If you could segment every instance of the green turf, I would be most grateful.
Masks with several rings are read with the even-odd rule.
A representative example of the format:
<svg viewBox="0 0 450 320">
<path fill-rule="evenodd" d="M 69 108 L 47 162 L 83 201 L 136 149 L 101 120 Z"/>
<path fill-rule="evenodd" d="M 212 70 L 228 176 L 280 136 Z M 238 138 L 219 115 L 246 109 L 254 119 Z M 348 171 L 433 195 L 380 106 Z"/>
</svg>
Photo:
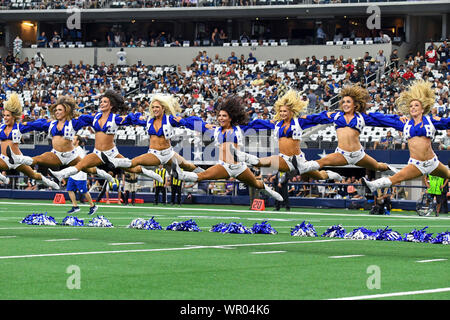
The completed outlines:
<svg viewBox="0 0 450 320">
<path fill-rule="evenodd" d="M 275 211 L 256 212 L 242 206 L 218 206 L 186 205 L 182 207 L 156 207 L 147 204 L 130 207 L 115 205 L 101 205 L 97 214 L 102 214 L 114 224 L 114 228 L 47 226 L 31 226 L 19 223 L 27 214 L 46 212 L 61 223 L 70 205 L 54 205 L 49 201 L 17 200 L 2 199 L 0 203 L 0 255 L 1 281 L 0 299 L 93 299 L 242 300 L 267 300 L 328 299 L 404 292 L 399 296 L 386 296 L 378 299 L 450 299 L 450 292 L 421 293 L 424 290 L 450 288 L 449 245 L 381 241 L 332 239 L 319 236 L 330 226 L 341 223 L 348 232 L 362 226 L 374 230 L 388 226 L 402 234 L 429 225 L 429 232 L 436 234 L 450 229 L 449 217 L 418 217 L 414 212 L 396 212 L 389 216 L 370 216 L 367 212 L 333 209 L 295 208 L 291 212 Z M 136 217 L 148 219 L 153 216 L 164 228 L 174 221 L 195 220 L 204 232 L 149 231 L 125 228 Z M 222 222 L 240 222 L 249 227 L 267 219 L 279 233 L 275 235 L 223 234 L 208 232 L 212 225 Z M 292 237 L 291 228 L 305 220 L 315 225 L 319 237 Z M 80 289 L 68 289 L 72 274 L 67 272 L 67 268 L 74 265 L 80 269 Z M 368 288 L 367 284 L 374 275 L 369 268 L 379 269 L 379 288 Z M 87 222 L 93 218 L 87 216 L 88 206 L 82 206 L 82 211 L 76 214 Z M 330 258 L 330 256 L 362 255 L 348 258 Z M 417 261 L 434 259 L 445 259 L 421 264 Z M 417 291 L 421 294 L 405 294 L 410 291 Z"/>
</svg>

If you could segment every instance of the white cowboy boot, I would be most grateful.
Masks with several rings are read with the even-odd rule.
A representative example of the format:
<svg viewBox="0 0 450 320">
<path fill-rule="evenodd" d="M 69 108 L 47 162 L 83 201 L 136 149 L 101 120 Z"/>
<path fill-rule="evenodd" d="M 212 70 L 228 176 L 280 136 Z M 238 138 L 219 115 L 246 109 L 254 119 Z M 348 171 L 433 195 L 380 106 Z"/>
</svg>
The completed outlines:
<svg viewBox="0 0 450 320">
<path fill-rule="evenodd" d="M 152 170 L 141 167 L 142 171 L 142 174 L 155 180 L 161 183 L 164 183 L 164 181 L 161 176 Z"/>
<path fill-rule="evenodd" d="M 230 144 L 231 152 L 233 156 L 235 162 L 244 162 L 246 163 L 254 166 L 258 164 L 259 163 L 259 159 L 257 156 L 249 154 L 235 148 L 236 147 L 232 144 Z"/>
<path fill-rule="evenodd" d="M 101 178 L 107 180 L 109 182 L 114 183 L 114 177 L 112 176 L 104 170 L 97 168 L 96 169 L 96 175 Z"/>
<path fill-rule="evenodd" d="M 277 192 L 270 188 L 268 185 L 264 184 L 264 189 L 261 190 L 262 193 L 266 194 L 271 197 L 281 202 L 284 201 L 283 197 Z"/>
<path fill-rule="evenodd" d="M 33 159 L 32 158 L 28 156 L 24 156 L 23 154 L 17 154 L 13 153 L 10 146 L 7 146 L 7 148 L 6 152 L 9 159 L 7 160 L 12 164 L 19 164 L 32 165 L 33 161 Z"/>
<path fill-rule="evenodd" d="M 115 168 L 130 168 L 132 164 L 132 160 L 127 158 L 113 158 L 109 157 L 102 152 L 101 153 L 101 158 L 105 164 L 111 163 Z"/>
<path fill-rule="evenodd" d="M 362 184 L 366 186 L 372 192 L 374 192 L 382 188 L 390 187 L 392 184 L 391 180 L 387 177 L 383 177 L 374 181 L 367 181 L 364 177 L 362 180 Z"/>
<path fill-rule="evenodd" d="M 40 180 L 44 183 L 43 184 L 55 190 L 59 190 L 60 188 L 60 186 L 55 182 L 49 179 L 42 175 L 42 179 Z"/>
<path fill-rule="evenodd" d="M 9 178 L 1 174 L 0 175 L 0 181 L 4 183 L 5 184 L 9 184 L 9 180 L 10 182 Z"/>
<path fill-rule="evenodd" d="M 328 179 L 332 180 L 341 181 L 344 179 L 341 175 L 333 171 L 327 170 L 326 169 L 327 176 L 328 174 Z"/>
<path fill-rule="evenodd" d="M 49 171 L 55 178 L 61 182 L 61 180 L 65 179 L 79 172 L 77 168 L 73 166 L 71 166 L 59 171 L 54 171 L 50 169 L 49 170 Z"/>
</svg>

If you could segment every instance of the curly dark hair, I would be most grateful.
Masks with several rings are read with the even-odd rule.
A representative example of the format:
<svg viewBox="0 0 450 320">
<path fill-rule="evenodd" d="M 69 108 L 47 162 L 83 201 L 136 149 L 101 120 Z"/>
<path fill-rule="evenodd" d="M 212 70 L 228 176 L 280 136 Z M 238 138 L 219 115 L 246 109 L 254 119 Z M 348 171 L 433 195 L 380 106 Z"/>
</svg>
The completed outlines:
<svg viewBox="0 0 450 320">
<path fill-rule="evenodd" d="M 127 106 L 125 105 L 125 101 L 122 95 L 119 93 L 115 91 L 111 90 L 107 90 L 103 95 L 101 98 L 105 97 L 109 99 L 110 102 L 112 107 L 111 111 L 114 113 L 118 113 L 120 114 L 124 113 L 127 109 Z"/>
<path fill-rule="evenodd" d="M 226 111 L 231 118 L 231 126 L 240 125 L 246 125 L 249 121 L 249 116 L 245 109 L 245 103 L 241 97 L 234 95 L 232 95 L 227 97 L 220 103 L 218 107 L 218 111 Z"/>
</svg>

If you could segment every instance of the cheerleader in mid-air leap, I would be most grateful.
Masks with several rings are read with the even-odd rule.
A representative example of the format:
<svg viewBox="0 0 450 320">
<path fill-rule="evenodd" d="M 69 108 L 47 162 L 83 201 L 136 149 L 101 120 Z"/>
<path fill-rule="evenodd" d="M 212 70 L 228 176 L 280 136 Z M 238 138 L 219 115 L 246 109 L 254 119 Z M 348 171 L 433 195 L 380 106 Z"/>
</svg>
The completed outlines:
<svg viewBox="0 0 450 320">
<path fill-rule="evenodd" d="M 200 173 L 181 171 L 176 161 L 172 161 L 172 173 L 176 179 L 193 182 L 205 180 L 213 180 L 226 179 L 231 177 L 236 178 L 248 185 L 256 188 L 279 201 L 283 201 L 283 197 L 264 183 L 256 178 L 244 162 L 236 162 L 230 151 L 230 144 L 236 145 L 240 148 L 243 147 L 244 139 L 244 132 L 251 128 L 255 128 L 255 125 L 246 125 L 248 121 L 248 115 L 244 108 L 244 103 L 240 97 L 232 96 L 227 98 L 219 105 L 217 118 L 219 126 L 214 129 L 210 129 L 207 124 L 197 117 L 191 117 L 186 119 L 186 127 L 193 130 L 200 130 L 204 133 L 208 131 L 214 136 L 215 144 L 219 149 L 219 164 L 215 165 Z M 195 124 L 196 120 L 200 122 L 201 126 Z"/>
<path fill-rule="evenodd" d="M 354 165 L 377 171 L 386 171 L 390 170 L 397 173 L 397 170 L 385 163 L 379 162 L 365 153 L 360 141 L 359 137 L 365 125 L 381 127 L 390 127 L 383 119 L 390 119 L 389 115 L 385 115 L 380 113 L 372 113 L 366 114 L 366 104 L 370 98 L 367 90 L 357 85 L 342 88 L 340 94 L 341 98 L 340 103 L 340 107 L 341 111 L 335 112 L 329 112 L 325 111 L 314 116 L 322 117 L 322 123 L 334 123 L 336 130 L 338 145 L 334 153 L 328 155 L 321 159 L 316 161 L 296 162 L 294 157 L 294 164 L 298 169 L 300 174 L 302 174 L 328 166 L 335 166 Z"/>
<path fill-rule="evenodd" d="M 450 172 L 448 168 L 439 161 L 432 148 L 432 140 L 434 139 L 436 130 L 441 130 L 450 129 L 450 119 L 446 118 L 441 118 L 428 115 L 435 102 L 435 95 L 434 91 L 431 87 L 432 83 L 422 80 L 417 80 L 404 91 L 400 95 L 396 101 L 396 105 L 403 114 L 408 115 L 410 119 L 403 121 L 398 115 L 392 115 L 392 120 L 388 123 L 396 129 L 403 132 L 403 136 L 408 140 L 408 146 L 410 153 L 410 158 L 407 165 L 397 173 L 390 177 L 384 177 L 371 182 L 363 178 L 363 183 L 372 191 L 398 184 L 403 181 L 410 180 L 428 174 L 446 179 L 450 178 Z"/>
<path fill-rule="evenodd" d="M 231 145 L 232 148 L 238 159 L 257 167 L 274 167 L 278 170 L 284 172 L 295 171 L 293 162 L 301 163 L 306 161 L 304 154 L 300 148 L 300 142 L 302 135 L 304 129 L 321 124 L 321 117 L 313 115 L 297 117 L 308 104 L 308 101 L 302 100 L 298 92 L 294 90 L 290 90 L 275 102 L 274 107 L 276 113 L 273 120 L 259 120 L 258 125 L 264 122 L 268 129 L 272 129 L 272 136 L 274 141 L 278 141 L 279 155 L 275 155 L 263 158 L 259 158 L 255 156 L 236 149 Z M 332 171 L 310 171 L 304 175 L 319 180 L 325 180 L 329 179 L 341 181 L 342 177 L 338 174 Z M 323 122 L 328 124 L 328 121 Z"/>
<path fill-rule="evenodd" d="M 145 127 L 147 132 L 150 137 L 149 144 L 149 148 L 147 153 L 136 157 L 132 159 L 124 158 L 115 158 L 109 157 L 104 153 L 102 153 L 102 161 L 111 163 L 114 167 L 127 168 L 132 168 L 146 166 L 171 165 L 173 159 L 176 159 L 179 164 L 184 170 L 189 171 L 200 172 L 204 170 L 187 161 L 180 155 L 173 150 L 171 144 L 171 139 L 174 134 L 174 128 L 184 126 L 187 118 L 184 119 L 176 115 L 182 111 L 176 98 L 172 96 L 163 94 L 157 94 L 152 97 L 149 108 L 150 114 L 149 118 L 141 117 L 138 113 L 133 120 L 133 124 Z M 140 173 L 138 168 L 136 173 Z"/>
<path fill-rule="evenodd" d="M 84 171 L 88 168 L 97 167 L 104 164 L 101 154 L 103 153 L 111 158 L 123 158 L 114 143 L 114 137 L 116 132 L 120 126 L 132 125 L 132 120 L 135 114 L 129 114 L 126 116 L 119 116 L 126 111 L 126 106 L 123 97 L 118 93 L 108 89 L 101 98 L 100 103 L 100 111 L 95 116 L 89 115 L 83 115 L 82 119 L 85 121 L 85 125 L 93 127 L 95 131 L 95 146 L 94 150 L 75 165 L 66 168 L 60 171 L 48 170 L 60 181 L 83 170 Z M 137 167 L 132 169 L 125 169 L 129 172 L 141 172 L 145 175 L 159 181 L 163 180 L 153 170 Z"/>
<path fill-rule="evenodd" d="M 75 100 L 69 96 L 62 96 L 57 99 L 56 103 L 49 108 L 51 115 L 54 120 L 40 119 L 30 122 L 24 124 L 30 126 L 36 131 L 42 131 L 47 132 L 52 139 L 53 150 L 34 157 L 25 156 L 21 154 L 15 154 L 10 146 L 7 147 L 7 155 L 11 164 L 17 165 L 24 164 L 30 166 L 39 165 L 43 165 L 54 169 L 64 165 L 68 165 L 72 166 L 77 164 L 81 159 L 72 142 L 77 131 L 86 125 L 83 114 L 76 120 L 76 110 L 77 106 Z M 106 179 L 111 182 L 114 181 L 112 176 L 102 169 L 92 167 L 84 169 L 86 172 L 98 175 L 101 178 Z"/>
<path fill-rule="evenodd" d="M 23 173 L 33 179 L 41 181 L 47 186 L 53 189 L 59 189 L 59 185 L 53 181 L 47 178 L 40 173 L 35 172 L 29 165 L 19 164 L 11 164 L 9 158 L 6 154 L 7 148 L 11 148 L 16 154 L 22 154 L 18 146 L 21 142 L 22 134 L 32 131 L 35 129 L 32 125 L 23 124 L 19 122 L 22 112 L 22 106 L 17 94 L 13 93 L 4 105 L 3 116 L 4 124 L 0 128 L 1 153 L 0 158 L 0 170 L 9 170 L 14 169 Z M 0 178 L 4 183 L 8 183 L 7 179 L 2 174 Z"/>
</svg>

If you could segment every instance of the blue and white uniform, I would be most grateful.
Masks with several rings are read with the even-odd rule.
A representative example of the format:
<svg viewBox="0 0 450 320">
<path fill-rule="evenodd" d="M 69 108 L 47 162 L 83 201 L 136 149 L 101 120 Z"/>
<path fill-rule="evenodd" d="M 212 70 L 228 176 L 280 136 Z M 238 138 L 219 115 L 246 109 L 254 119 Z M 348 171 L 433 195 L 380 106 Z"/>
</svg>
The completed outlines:
<svg viewBox="0 0 450 320">
<path fill-rule="evenodd" d="M 388 118 L 384 118 L 384 122 L 388 125 L 403 133 L 404 138 L 408 139 L 408 140 L 414 137 L 425 137 L 433 140 L 435 136 L 436 130 L 443 130 L 450 129 L 450 122 L 449 118 L 435 118 L 429 115 L 423 115 L 422 122 L 415 124 L 413 119 L 411 119 L 405 123 L 403 123 L 398 115 L 392 115 Z M 428 174 L 434 171 L 440 163 L 436 155 L 433 158 L 425 161 L 421 161 L 410 157 L 407 163 L 415 166 L 424 174 Z"/>
<path fill-rule="evenodd" d="M 278 142 L 279 139 L 284 137 L 289 138 L 300 141 L 302 137 L 303 131 L 308 128 L 318 125 L 318 124 L 329 123 L 328 120 L 316 115 L 309 115 L 304 118 L 293 118 L 291 119 L 289 127 L 286 128 L 286 126 L 282 120 L 275 123 L 273 123 L 269 120 L 262 120 L 258 119 L 249 123 L 248 127 L 249 126 L 253 129 L 259 130 L 266 129 L 272 129 L 272 137 L 275 142 Z M 293 163 L 293 157 L 296 157 L 297 163 L 307 162 L 304 154 L 302 151 L 299 155 L 289 156 L 284 154 L 280 152 L 279 156 L 284 159 L 288 166 L 291 171 L 295 169 Z"/>
<path fill-rule="evenodd" d="M 35 127 L 31 124 L 15 123 L 11 131 L 7 135 L 5 131 L 7 126 L 3 123 L 0 127 L 0 141 L 10 140 L 14 143 L 20 144 L 21 142 L 22 134 L 35 130 Z M 10 170 L 15 169 L 21 165 L 21 163 L 15 164 L 11 164 L 7 155 L 0 154 L 0 158 L 5 162 Z"/>
<path fill-rule="evenodd" d="M 48 132 L 48 137 L 61 136 L 70 141 L 72 141 L 77 131 L 84 127 L 88 125 L 84 119 L 76 119 L 66 120 L 62 128 L 58 130 L 58 120 L 49 121 L 46 119 L 39 119 L 35 121 L 27 123 L 27 126 L 32 126 L 34 129 L 34 131 L 39 131 Z M 51 152 L 55 154 L 61 162 L 62 165 L 67 165 L 77 158 L 78 155 L 75 149 L 65 152 L 60 152 L 53 148 Z"/>
<path fill-rule="evenodd" d="M 325 111 L 315 115 L 321 118 L 323 124 L 328 119 L 328 123 L 333 123 L 336 129 L 347 127 L 351 128 L 361 133 L 365 126 L 386 127 L 390 127 L 389 122 L 385 119 L 391 119 L 390 115 L 386 115 L 381 113 L 368 113 L 368 114 L 356 112 L 353 117 L 349 122 L 345 119 L 343 111 L 333 113 L 328 117 L 327 112 Z M 335 153 L 342 154 L 348 163 L 348 164 L 355 165 L 365 157 L 365 152 L 362 146 L 360 150 L 351 152 L 344 150 L 338 147 L 336 148 Z"/>
<path fill-rule="evenodd" d="M 241 125 L 233 126 L 231 130 L 223 131 L 221 126 L 211 129 L 206 128 L 206 123 L 200 117 L 190 117 L 185 119 L 185 127 L 189 129 L 199 131 L 203 133 L 208 132 L 213 137 L 216 148 L 224 143 L 229 142 L 237 144 L 241 149 L 244 145 L 244 136 L 245 132 L 251 129 L 256 130 L 270 129 L 274 125 L 258 119 L 251 122 L 247 125 Z M 248 168 L 245 162 L 241 162 L 234 164 L 227 163 L 219 159 L 219 162 L 226 170 L 230 177 L 236 178 Z"/>
<path fill-rule="evenodd" d="M 91 126 L 95 132 L 102 132 L 108 135 L 115 135 L 119 127 L 120 126 L 124 126 L 133 125 L 132 121 L 134 118 L 134 114 L 129 114 L 125 116 L 121 116 L 113 113 L 110 113 L 107 120 L 102 127 L 99 122 L 99 121 L 103 114 L 102 112 L 97 112 L 94 116 L 90 115 L 82 115 L 78 118 L 87 126 Z M 99 150 L 94 148 L 93 152 L 101 159 L 101 153 L 103 153 L 110 158 L 115 158 L 119 153 L 117 147 L 113 147 L 112 149 L 104 151 Z"/>
<path fill-rule="evenodd" d="M 140 113 L 135 113 L 132 118 L 132 124 L 139 125 L 145 127 L 146 132 L 150 136 L 164 137 L 166 140 L 170 140 L 174 135 L 174 130 L 178 127 L 184 126 L 186 122 L 183 118 L 179 121 L 176 121 L 174 115 L 164 115 L 162 119 L 162 123 L 161 127 L 157 130 L 155 129 L 154 124 L 155 118 L 149 117 L 144 120 L 140 119 Z M 161 164 L 165 165 L 175 154 L 175 152 L 172 147 L 162 150 L 158 150 L 149 148 L 148 152 L 156 156 L 159 160 Z"/>
</svg>

